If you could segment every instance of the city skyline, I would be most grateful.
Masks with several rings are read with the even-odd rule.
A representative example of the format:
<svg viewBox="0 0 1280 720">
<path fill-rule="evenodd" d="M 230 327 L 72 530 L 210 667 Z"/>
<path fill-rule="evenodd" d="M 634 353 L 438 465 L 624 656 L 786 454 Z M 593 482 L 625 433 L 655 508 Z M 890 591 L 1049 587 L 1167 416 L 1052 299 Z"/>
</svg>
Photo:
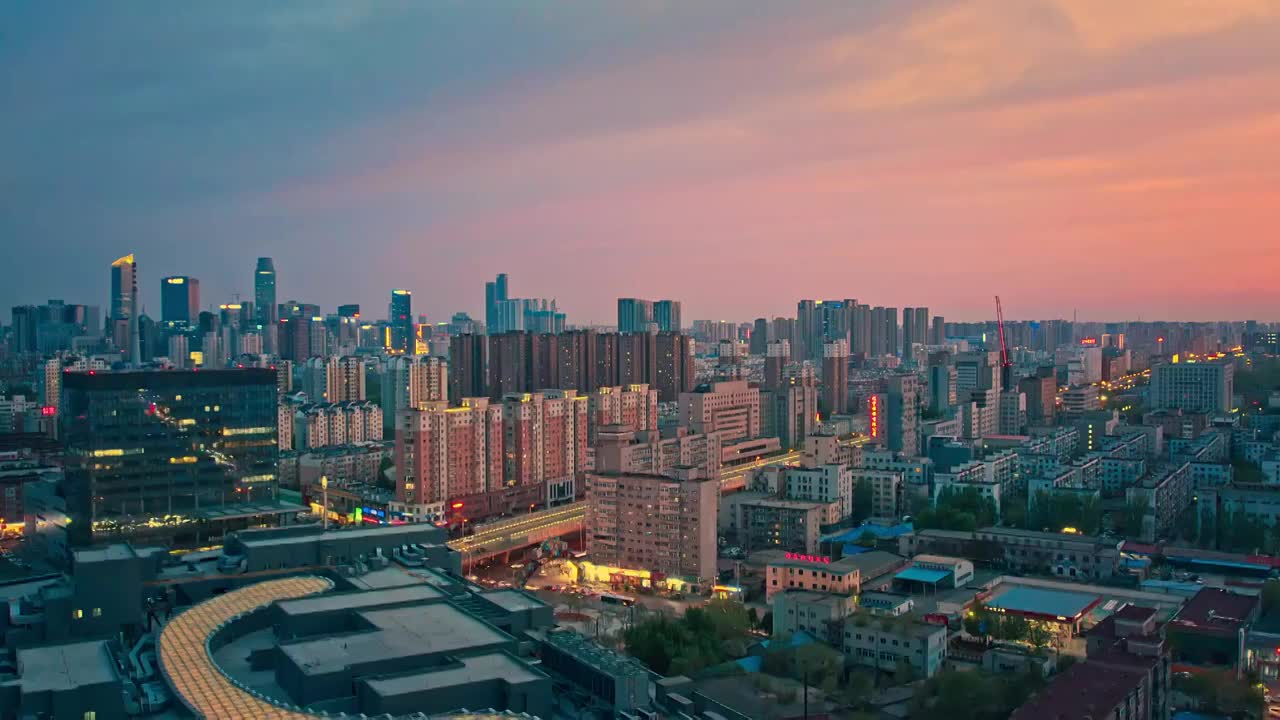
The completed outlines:
<svg viewBox="0 0 1280 720">
<path fill-rule="evenodd" d="M 518 275 L 513 294 L 557 299 L 572 323 L 610 323 L 616 297 L 670 297 L 683 301 L 685 319 L 788 315 L 799 298 L 848 297 L 886 306 L 925 305 L 955 321 L 990 318 L 988 292 L 970 292 L 967 278 L 984 275 L 1008 303 L 1010 318 L 1277 320 L 1271 287 L 1280 252 L 1266 234 L 1279 220 L 1280 88 L 1273 82 L 1280 11 L 1274 4 L 1232 0 L 1188 4 L 984 1 L 961 4 L 923 1 L 815 5 L 802 18 L 778 6 L 710 3 L 693 7 L 512 8 L 500 14 L 473 7 L 353 6 L 339 2 L 243 8 L 243 13 L 196 7 L 164 19 L 144 7 L 29 5 L 3 10 L 14 41 L 0 44 L 0 101 L 25 111 L 0 116 L 1 181 L 14 212 L 0 214 L 6 256 L 24 269 L 0 290 L 3 305 L 38 303 L 52 296 L 106 307 L 109 288 L 101 268 L 129 251 L 139 257 L 140 303 L 157 316 L 160 276 L 198 276 L 206 304 L 251 297 L 253 259 L 267 255 L 279 261 L 279 299 L 380 308 L 393 286 L 413 291 L 416 311 L 438 321 L 459 309 L 480 317 L 482 283 L 501 270 Z M 501 50 L 479 56 L 469 50 L 486 42 Z"/>
</svg>

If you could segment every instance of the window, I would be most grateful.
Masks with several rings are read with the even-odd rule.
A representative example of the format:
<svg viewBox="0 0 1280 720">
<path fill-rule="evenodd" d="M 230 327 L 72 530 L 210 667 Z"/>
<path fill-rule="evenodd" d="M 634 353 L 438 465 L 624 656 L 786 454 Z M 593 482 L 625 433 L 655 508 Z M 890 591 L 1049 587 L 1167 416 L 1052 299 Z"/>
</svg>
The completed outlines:
<svg viewBox="0 0 1280 720">
<path fill-rule="evenodd" d="M 73 612 L 73 619 L 82 619 L 84 616 L 84 611 L 81 609 L 75 609 Z"/>
<path fill-rule="evenodd" d="M 91 711 L 85 711 L 83 715 L 83 720 L 96 720 L 96 711 L 89 710 Z"/>
<path fill-rule="evenodd" d="M 102 617 L 102 610 L 99 606 L 92 609 L 92 616 L 96 618 L 98 617 Z"/>
</svg>

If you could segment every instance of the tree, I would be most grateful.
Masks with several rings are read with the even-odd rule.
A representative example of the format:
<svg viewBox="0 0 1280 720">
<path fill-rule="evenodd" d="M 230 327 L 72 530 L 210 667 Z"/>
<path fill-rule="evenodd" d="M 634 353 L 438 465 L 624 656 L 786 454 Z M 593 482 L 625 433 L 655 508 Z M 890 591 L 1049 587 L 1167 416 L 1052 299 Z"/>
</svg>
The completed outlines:
<svg viewBox="0 0 1280 720">
<path fill-rule="evenodd" d="M 1045 627 L 1043 623 L 1037 622 L 1035 623 L 1029 623 L 1026 639 L 1028 643 L 1038 650 L 1042 649 L 1050 645 L 1054 639 L 1054 634 Z"/>
<path fill-rule="evenodd" d="M 1028 636 L 1030 631 L 1030 623 L 1024 618 L 1017 616 L 1006 616 L 1001 619 L 999 626 L 1000 639 L 1017 642 L 1025 640 Z"/>
<path fill-rule="evenodd" d="M 1119 516 L 1120 526 L 1117 530 L 1127 537 L 1141 537 L 1143 526 L 1143 520 L 1146 514 L 1148 507 L 1146 502 L 1131 499 L 1124 507 Z"/>
<path fill-rule="evenodd" d="M 744 643 L 751 625 L 750 618 L 743 604 L 725 600 L 714 600 L 703 608 L 690 607 L 680 619 L 673 620 L 661 615 L 649 617 L 633 625 L 623 633 L 623 642 L 628 654 L 639 659 L 656 672 L 663 674 L 684 674 L 695 673 L 709 666 L 719 664 L 729 657 L 727 646 Z"/>
<path fill-rule="evenodd" d="M 865 519 L 873 515 L 873 505 L 874 499 L 872 482 L 857 482 L 853 489 L 853 496 L 852 501 L 853 507 L 852 516 L 854 523 L 860 523 Z"/>
<path fill-rule="evenodd" d="M 1263 584 L 1261 591 L 1261 609 L 1264 616 L 1270 615 L 1280 609 L 1280 580 L 1270 579 Z"/>
</svg>

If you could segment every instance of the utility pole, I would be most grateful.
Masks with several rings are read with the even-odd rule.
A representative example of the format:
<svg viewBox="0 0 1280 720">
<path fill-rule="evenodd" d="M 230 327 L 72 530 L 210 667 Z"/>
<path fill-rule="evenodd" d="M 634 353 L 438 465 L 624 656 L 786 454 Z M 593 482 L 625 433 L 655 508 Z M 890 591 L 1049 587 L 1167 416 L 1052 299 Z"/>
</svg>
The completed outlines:
<svg viewBox="0 0 1280 720">
<path fill-rule="evenodd" d="M 806 666 L 802 671 L 803 713 L 803 720 L 808 720 L 808 698 L 809 700 L 808 691 L 809 686 L 808 681 L 808 670 Z"/>
</svg>

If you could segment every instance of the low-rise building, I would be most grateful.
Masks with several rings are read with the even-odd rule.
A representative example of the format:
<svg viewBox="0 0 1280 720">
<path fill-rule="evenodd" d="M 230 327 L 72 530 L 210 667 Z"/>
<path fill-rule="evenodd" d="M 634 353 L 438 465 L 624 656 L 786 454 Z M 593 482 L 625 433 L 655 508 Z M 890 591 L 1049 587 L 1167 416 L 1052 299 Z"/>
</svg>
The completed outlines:
<svg viewBox="0 0 1280 720">
<path fill-rule="evenodd" d="M 774 637 L 785 637 L 801 631 L 806 632 L 817 638 L 838 644 L 840 630 L 844 619 L 854 613 L 859 604 L 855 595 L 797 590 L 774 593 L 771 600 L 773 619 L 772 633 Z"/>
<path fill-rule="evenodd" d="M 870 517 L 885 519 L 895 519 L 901 517 L 904 511 L 903 482 L 902 471 L 887 470 L 854 469 L 852 473 L 852 481 L 855 488 L 866 482 L 870 488 L 871 507 L 867 513 Z"/>
<path fill-rule="evenodd" d="M 747 553 L 767 549 L 779 549 L 812 554 L 817 553 L 822 526 L 834 524 L 841 519 L 839 502 L 826 503 L 779 499 L 772 497 L 763 497 L 734 504 L 737 516 L 730 524 L 737 529 L 738 543 Z"/>
<path fill-rule="evenodd" d="M 1235 668 L 1241 667 L 1245 660 L 1242 654 L 1244 640 L 1260 611 L 1259 596 L 1233 592 L 1222 588 L 1205 587 L 1189 600 L 1166 625 L 1166 636 L 1172 648 L 1174 662 L 1201 666 Z"/>
<path fill-rule="evenodd" d="M 888 588 L 891 573 L 903 566 L 905 560 L 899 556 L 881 551 L 871 551 L 833 560 L 827 556 L 790 552 L 775 552 L 767 559 L 765 587 L 767 599 L 779 592 L 795 589 L 849 595 L 856 595 L 865 590 Z"/>
<path fill-rule="evenodd" d="M 1070 579 L 1104 579 L 1112 577 L 1118 572 L 1119 558 L 1119 542 L 1103 540 L 1093 536 L 991 527 L 973 532 L 974 540 L 990 544 L 1003 556 L 1004 566 L 1014 572 L 1048 573 Z"/>
<path fill-rule="evenodd" d="M 843 651 L 848 663 L 890 672 L 897 670 L 900 663 L 908 664 L 919 678 L 931 678 L 942 669 L 947 653 L 947 631 L 945 627 L 921 623 L 899 618 L 875 618 L 861 614 L 856 614 L 843 621 Z"/>
<path fill-rule="evenodd" d="M 1139 484 L 1126 490 L 1126 502 L 1144 504 L 1147 509 L 1143 519 L 1143 530 L 1141 540 L 1151 543 L 1170 534 L 1183 512 L 1193 503 L 1193 488 L 1190 462 L 1182 462 L 1165 465 Z"/>
</svg>

